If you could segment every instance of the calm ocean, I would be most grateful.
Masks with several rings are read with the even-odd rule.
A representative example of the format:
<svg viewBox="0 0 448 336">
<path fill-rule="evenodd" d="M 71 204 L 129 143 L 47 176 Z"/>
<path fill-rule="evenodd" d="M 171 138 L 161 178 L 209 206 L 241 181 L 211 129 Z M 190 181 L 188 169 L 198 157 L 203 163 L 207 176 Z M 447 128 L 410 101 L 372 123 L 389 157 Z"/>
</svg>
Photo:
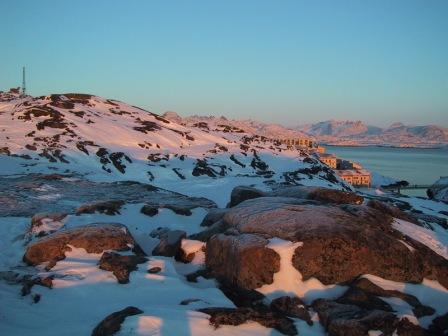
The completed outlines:
<svg viewBox="0 0 448 336">
<path fill-rule="evenodd" d="M 335 154 L 342 158 L 358 162 L 367 169 L 378 173 L 382 175 L 392 177 L 401 180 L 405 180 L 412 184 L 431 184 L 437 180 L 440 176 L 448 176 L 448 148 L 438 149 L 400 148 L 378 147 L 356 147 L 334 146 L 326 146 L 327 152 Z M 424 194 L 425 190 L 418 192 L 414 191 L 411 193 L 417 195 Z"/>
</svg>

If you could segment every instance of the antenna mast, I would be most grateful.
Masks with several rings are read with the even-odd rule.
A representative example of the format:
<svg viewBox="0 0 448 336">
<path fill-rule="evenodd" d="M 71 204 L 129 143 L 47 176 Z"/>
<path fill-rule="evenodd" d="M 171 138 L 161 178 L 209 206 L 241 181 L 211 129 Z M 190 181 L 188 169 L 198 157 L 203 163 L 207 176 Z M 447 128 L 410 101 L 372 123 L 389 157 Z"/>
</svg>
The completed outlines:
<svg viewBox="0 0 448 336">
<path fill-rule="evenodd" d="M 22 96 L 25 96 L 26 94 L 26 88 L 25 73 L 25 68 L 23 65 L 22 71 L 23 69 L 22 73 L 23 77 L 22 80 Z"/>
</svg>

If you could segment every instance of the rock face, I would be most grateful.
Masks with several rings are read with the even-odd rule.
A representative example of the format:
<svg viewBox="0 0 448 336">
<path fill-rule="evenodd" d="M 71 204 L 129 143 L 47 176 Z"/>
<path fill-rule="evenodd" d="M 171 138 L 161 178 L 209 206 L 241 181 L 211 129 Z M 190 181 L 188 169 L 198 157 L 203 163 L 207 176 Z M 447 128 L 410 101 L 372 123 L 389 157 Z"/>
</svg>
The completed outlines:
<svg viewBox="0 0 448 336">
<path fill-rule="evenodd" d="M 186 238 L 186 232 L 181 230 L 168 230 L 161 233 L 159 237 L 161 242 L 157 245 L 152 252 L 152 255 L 171 257 L 175 256 L 180 252 L 182 239 Z"/>
<path fill-rule="evenodd" d="M 368 335 L 368 330 L 380 330 L 391 335 L 395 328 L 395 315 L 391 313 L 378 310 L 365 310 L 354 305 L 350 305 L 340 304 L 333 301 L 323 299 L 319 299 L 313 302 L 313 309 L 318 312 L 320 321 L 331 336 L 362 335 Z"/>
<path fill-rule="evenodd" d="M 368 201 L 367 205 L 370 207 L 378 210 L 393 217 L 405 220 L 406 221 L 411 222 L 415 224 L 420 225 L 420 224 L 417 219 L 413 216 L 405 212 L 398 208 L 378 200 L 373 199 Z"/>
<path fill-rule="evenodd" d="M 389 280 L 409 282 L 421 282 L 424 277 L 437 280 L 448 289 L 447 273 L 448 269 L 448 261 L 420 243 L 415 241 L 392 228 L 392 217 L 373 208 L 363 205 L 305 204 L 299 199 L 283 197 L 262 197 L 246 201 L 230 209 L 222 218 L 222 233 L 212 236 L 207 243 L 206 256 L 206 265 L 217 278 L 245 289 L 255 289 L 264 284 L 272 283 L 272 274 L 278 271 L 278 263 L 279 257 L 276 252 L 266 247 L 269 238 L 277 237 L 285 240 L 304 243 L 296 249 L 292 259 L 293 266 L 302 274 L 303 280 L 316 278 L 326 285 L 349 281 L 363 274 L 373 274 Z"/>
<path fill-rule="evenodd" d="M 120 255 L 116 253 L 110 252 L 104 252 L 99 262 L 99 268 L 104 270 L 111 271 L 115 275 L 117 279 L 120 284 L 125 284 L 129 282 L 129 276 L 131 272 L 137 269 L 138 264 L 146 262 L 147 260 L 144 256 L 130 255 Z"/>
<path fill-rule="evenodd" d="M 117 312 L 115 312 L 109 315 L 103 320 L 98 324 L 92 332 L 92 336 L 107 336 L 112 335 L 119 331 L 121 327 L 121 325 L 128 316 L 138 315 L 143 313 L 143 311 L 135 307 L 129 306 L 122 310 Z"/>
<path fill-rule="evenodd" d="M 269 196 L 291 197 L 295 198 L 313 200 L 323 203 L 328 204 L 362 204 L 364 199 L 360 196 L 355 193 L 347 191 L 318 187 L 294 186 L 292 187 L 282 188 L 271 193 L 269 193 Z"/>
<path fill-rule="evenodd" d="M 216 327 L 216 328 L 222 325 L 231 325 L 236 326 L 251 321 L 257 322 L 266 327 L 275 329 L 285 335 L 297 335 L 298 333 L 293 321 L 289 318 L 281 315 L 276 314 L 276 313 L 266 309 L 257 309 L 246 307 L 242 307 L 240 308 L 208 308 L 200 309 L 199 311 L 204 313 L 210 315 L 210 323 Z"/>
<path fill-rule="evenodd" d="M 301 298 L 295 297 L 284 296 L 273 300 L 270 305 L 272 309 L 280 313 L 291 317 L 298 318 L 302 319 L 308 323 L 308 325 L 312 325 L 313 323 L 310 315 L 308 311 L 305 307 L 305 304 L 299 299 Z"/>
<path fill-rule="evenodd" d="M 265 193 L 255 188 L 250 187 L 246 186 L 238 186 L 233 189 L 231 193 L 231 197 L 230 202 L 227 207 L 233 207 L 246 200 L 255 198 L 265 196 Z"/>
<path fill-rule="evenodd" d="M 23 261 L 30 265 L 37 265 L 44 262 L 49 262 L 53 266 L 56 262 L 65 258 L 65 252 L 70 250 L 69 245 L 79 248 L 83 248 L 89 253 L 100 253 L 106 250 L 115 250 L 119 251 L 130 250 L 132 246 L 137 246 L 132 236 L 124 225 L 116 223 L 95 223 L 61 231 L 45 237 L 29 244 L 23 257 Z"/>
<path fill-rule="evenodd" d="M 233 235 L 218 234 L 212 237 L 206 245 L 206 265 L 212 270 L 214 275 L 220 280 L 245 289 L 252 289 L 257 288 L 266 283 L 272 283 L 274 273 L 278 272 L 280 268 L 280 258 L 276 252 L 266 247 L 268 240 L 258 235 L 251 234 Z"/>
<path fill-rule="evenodd" d="M 31 220 L 31 225 L 28 233 L 34 234 L 38 236 L 43 236 L 56 231 L 63 226 L 63 221 L 68 214 L 62 213 L 40 213 L 33 216 Z"/>
<path fill-rule="evenodd" d="M 111 200 L 109 201 L 105 201 L 97 202 L 80 206 L 76 211 L 77 216 L 78 215 L 83 214 L 92 214 L 96 212 L 101 213 L 108 215 L 113 215 L 120 214 L 120 210 L 122 206 L 123 206 L 125 202 L 120 200 Z"/>
</svg>

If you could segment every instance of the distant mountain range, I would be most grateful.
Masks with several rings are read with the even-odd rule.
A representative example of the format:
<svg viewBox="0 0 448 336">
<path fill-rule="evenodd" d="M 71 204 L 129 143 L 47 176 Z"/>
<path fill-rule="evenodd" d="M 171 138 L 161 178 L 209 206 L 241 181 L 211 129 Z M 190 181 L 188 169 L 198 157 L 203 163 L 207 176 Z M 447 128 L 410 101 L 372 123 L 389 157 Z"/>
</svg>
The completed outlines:
<svg viewBox="0 0 448 336">
<path fill-rule="evenodd" d="M 169 120 L 188 127 L 196 127 L 207 124 L 209 126 L 207 127 L 220 128 L 227 126 L 228 131 L 253 134 L 257 134 L 274 139 L 286 137 L 296 138 L 297 137 L 308 137 L 308 135 L 300 130 L 287 128 L 279 124 L 266 123 L 250 119 L 239 120 L 229 119 L 223 116 L 219 117 L 213 116 L 199 116 L 195 115 L 186 117 L 181 117 L 175 112 L 170 111 L 163 114 L 163 117 Z"/>
<path fill-rule="evenodd" d="M 288 128 L 279 124 L 271 124 L 249 119 L 243 120 L 228 119 L 224 117 L 206 116 L 194 116 L 182 117 L 174 112 L 167 112 L 162 116 L 167 119 L 188 127 L 196 127 L 207 124 L 208 126 L 219 127 L 227 126 L 229 130 L 261 135 L 268 138 L 301 137 L 310 137 L 318 141 L 323 144 L 336 145 L 363 146 L 373 145 L 401 147 L 438 147 L 448 145 L 448 128 L 441 127 L 436 125 L 414 126 L 405 125 L 402 123 L 394 123 L 389 126 L 384 128 L 368 125 L 361 121 L 347 121 L 331 120 L 299 126 L 294 128 Z"/>
<path fill-rule="evenodd" d="M 448 128 L 433 125 L 417 126 L 408 126 L 401 123 L 392 123 L 389 127 L 383 128 L 368 125 L 360 121 L 346 121 L 331 120 L 300 126 L 295 129 L 314 137 L 319 141 L 326 144 L 339 145 L 351 145 L 355 146 L 372 145 L 378 145 L 404 147 L 435 147 L 448 145 Z"/>
</svg>

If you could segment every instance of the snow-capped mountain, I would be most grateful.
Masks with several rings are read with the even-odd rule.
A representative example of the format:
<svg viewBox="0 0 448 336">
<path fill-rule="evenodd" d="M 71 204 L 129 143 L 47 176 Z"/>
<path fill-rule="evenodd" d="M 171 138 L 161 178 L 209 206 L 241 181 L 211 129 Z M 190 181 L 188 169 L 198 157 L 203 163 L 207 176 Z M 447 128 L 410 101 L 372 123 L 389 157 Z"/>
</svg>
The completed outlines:
<svg viewBox="0 0 448 336">
<path fill-rule="evenodd" d="M 257 134 L 265 137 L 274 139 L 308 137 L 310 137 L 303 132 L 287 128 L 279 124 L 271 124 L 249 119 L 242 120 L 228 119 L 223 116 L 219 117 L 211 116 L 199 116 L 195 115 L 182 118 L 175 112 L 170 111 L 163 114 L 163 117 L 167 119 L 189 127 L 198 127 L 204 129 L 203 125 L 207 124 L 209 128 L 223 130 L 227 132 L 232 131 L 231 132 Z"/>
<path fill-rule="evenodd" d="M 324 143 L 338 145 L 384 145 L 404 147 L 425 147 L 445 145 L 448 144 L 448 128 L 433 125 L 421 126 L 407 126 L 401 123 L 394 123 L 388 127 L 382 128 L 368 125 L 360 121 L 344 121 L 330 120 L 326 121 L 297 127 L 298 130 L 315 137 L 320 141 Z"/>
<path fill-rule="evenodd" d="M 117 180 L 133 180 L 166 186 L 173 190 L 185 192 L 184 188 L 188 189 L 188 193 L 204 195 L 198 184 L 191 185 L 191 179 L 217 180 L 230 176 L 237 178 L 231 183 L 239 183 L 243 180 L 264 184 L 269 181 L 282 182 L 301 179 L 298 170 L 302 169 L 305 177 L 309 175 L 306 170 L 311 164 L 321 165 L 310 157 L 307 163 L 304 159 L 308 156 L 307 152 L 287 148 L 275 139 L 286 131 L 280 126 L 263 124 L 251 121 L 235 122 L 220 118 L 205 118 L 195 117 L 179 120 L 172 114 L 167 114 L 163 117 L 137 107 L 113 100 L 85 94 L 55 94 L 39 97 L 20 97 L 11 93 L 0 95 L 0 152 L 7 155 L 10 173 L 45 171 L 49 162 L 55 170 L 89 174 L 92 178 Z M 332 177 L 333 173 L 322 166 L 322 171 L 312 176 L 317 184 L 337 184 L 348 187 L 337 178 Z M 217 194 L 210 190 L 213 197 Z M 0 159 L 5 160 L 4 154 Z"/>
</svg>

